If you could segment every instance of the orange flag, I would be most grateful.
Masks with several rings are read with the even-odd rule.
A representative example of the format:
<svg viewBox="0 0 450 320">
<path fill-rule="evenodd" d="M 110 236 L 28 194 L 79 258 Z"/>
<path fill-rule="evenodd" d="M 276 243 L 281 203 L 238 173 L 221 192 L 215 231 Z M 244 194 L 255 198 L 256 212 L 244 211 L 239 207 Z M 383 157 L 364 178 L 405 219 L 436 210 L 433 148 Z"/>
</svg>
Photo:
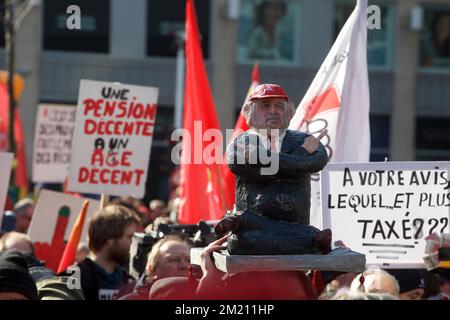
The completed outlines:
<svg viewBox="0 0 450 320">
<path fill-rule="evenodd" d="M 230 205 L 226 200 L 225 194 L 226 186 L 223 174 L 226 165 L 223 160 L 210 163 L 205 163 L 203 156 L 205 150 L 211 142 L 204 142 L 202 138 L 204 133 L 210 129 L 220 130 L 218 119 L 204 63 L 202 50 L 200 44 L 200 35 L 193 0 L 186 0 L 186 78 L 183 125 L 183 129 L 190 134 L 190 138 L 184 135 L 182 143 L 182 154 L 180 168 L 180 174 L 181 200 L 178 221 L 185 224 L 197 223 L 201 220 L 216 220 L 221 218 L 226 212 Z M 222 158 L 222 153 L 217 156 Z"/>
<path fill-rule="evenodd" d="M 58 268 L 56 273 L 60 273 L 64 271 L 70 266 L 74 263 L 78 245 L 80 240 L 89 204 L 89 201 L 85 201 L 78 217 L 72 229 L 68 242 L 66 246 L 63 254 Z"/>
</svg>

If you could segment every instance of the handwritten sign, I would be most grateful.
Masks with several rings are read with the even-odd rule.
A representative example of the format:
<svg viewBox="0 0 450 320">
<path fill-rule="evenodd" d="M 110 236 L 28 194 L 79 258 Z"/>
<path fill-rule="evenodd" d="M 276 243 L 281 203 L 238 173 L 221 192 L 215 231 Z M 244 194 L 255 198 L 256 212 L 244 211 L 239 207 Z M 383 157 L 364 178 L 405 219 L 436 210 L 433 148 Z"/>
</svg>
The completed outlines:
<svg viewBox="0 0 450 320">
<path fill-rule="evenodd" d="M 40 182 L 59 183 L 64 182 L 68 175 L 70 160 L 72 138 L 74 129 L 75 122 L 76 106 L 67 105 L 39 104 L 35 132 L 33 159 L 33 182 Z"/>
<path fill-rule="evenodd" d="M 76 123 L 72 147 L 71 163 L 69 172 L 68 191 L 130 196 L 140 198 L 144 196 L 151 145 L 156 115 L 158 92 L 157 88 L 87 80 L 81 80 L 77 108 Z"/>
<path fill-rule="evenodd" d="M 425 237 L 434 232 L 449 232 L 450 195 L 449 191 L 450 181 L 450 162 L 388 162 L 386 163 L 329 163 L 321 173 L 323 203 L 322 217 L 324 228 L 331 228 L 333 235 L 333 241 L 341 240 L 348 248 L 366 255 L 367 265 L 378 265 L 385 268 L 424 268 L 423 258 L 425 247 Z"/>
<path fill-rule="evenodd" d="M 6 199 L 9 184 L 12 165 L 13 155 L 12 153 L 0 152 L 0 178 L 1 176 L 0 183 L 0 223 L 1 223 L 3 216 L 4 207 Z"/>
</svg>

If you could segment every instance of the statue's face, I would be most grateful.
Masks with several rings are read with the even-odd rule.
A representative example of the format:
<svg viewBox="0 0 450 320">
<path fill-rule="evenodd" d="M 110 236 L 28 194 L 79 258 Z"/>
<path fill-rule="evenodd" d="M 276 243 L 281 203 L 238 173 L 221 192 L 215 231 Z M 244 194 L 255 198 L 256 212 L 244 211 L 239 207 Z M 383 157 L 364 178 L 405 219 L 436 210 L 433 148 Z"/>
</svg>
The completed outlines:
<svg viewBox="0 0 450 320">
<path fill-rule="evenodd" d="M 263 98 L 261 99 L 255 99 L 256 107 L 253 117 L 253 126 L 257 129 L 277 129 L 281 130 L 287 128 L 291 119 L 293 115 L 289 111 L 288 104 L 286 100 L 281 98 Z"/>
</svg>

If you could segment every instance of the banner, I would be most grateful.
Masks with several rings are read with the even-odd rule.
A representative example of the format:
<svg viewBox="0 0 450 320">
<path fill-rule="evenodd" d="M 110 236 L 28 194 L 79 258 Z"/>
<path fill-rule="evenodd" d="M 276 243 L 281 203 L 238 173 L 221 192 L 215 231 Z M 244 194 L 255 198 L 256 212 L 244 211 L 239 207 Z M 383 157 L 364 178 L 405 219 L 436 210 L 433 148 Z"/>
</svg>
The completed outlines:
<svg viewBox="0 0 450 320">
<path fill-rule="evenodd" d="M 71 160 L 67 190 L 75 192 L 128 196 L 139 198 L 144 196 L 147 173 L 157 108 L 158 88 L 131 85 L 87 80 L 81 80 L 76 116 L 76 122 L 72 145 Z"/>
<path fill-rule="evenodd" d="M 327 129 L 328 133 L 321 140 L 327 150 L 330 162 L 369 162 L 370 150 L 370 139 L 369 108 L 370 102 L 367 63 L 367 0 L 358 0 L 356 7 L 342 29 L 299 106 L 289 125 L 289 129 L 303 131 L 318 136 L 322 130 Z M 321 214 L 321 207 L 319 174 L 312 175 L 311 190 L 311 198 L 310 223 L 318 228 L 322 227 Z"/>
<path fill-rule="evenodd" d="M 8 188 L 10 180 L 10 176 L 12 167 L 13 155 L 12 153 L 0 152 L 0 227 L 2 221 L 5 202 L 6 200 Z"/>
<path fill-rule="evenodd" d="M 38 109 L 35 131 L 35 135 L 33 155 L 33 171 L 32 178 L 33 182 L 61 183 L 64 182 L 68 175 L 70 160 L 72 138 L 75 122 L 76 107 L 69 105 L 39 104 Z"/>
<path fill-rule="evenodd" d="M 387 162 L 385 163 L 330 163 L 321 172 L 323 203 L 323 218 L 324 228 L 332 228 L 333 242 L 341 241 L 352 250 L 365 254 L 367 265 L 377 265 L 383 268 L 425 268 L 423 260 L 426 242 L 424 238 L 435 232 L 440 233 L 449 232 L 450 194 L 450 162 Z"/>
</svg>

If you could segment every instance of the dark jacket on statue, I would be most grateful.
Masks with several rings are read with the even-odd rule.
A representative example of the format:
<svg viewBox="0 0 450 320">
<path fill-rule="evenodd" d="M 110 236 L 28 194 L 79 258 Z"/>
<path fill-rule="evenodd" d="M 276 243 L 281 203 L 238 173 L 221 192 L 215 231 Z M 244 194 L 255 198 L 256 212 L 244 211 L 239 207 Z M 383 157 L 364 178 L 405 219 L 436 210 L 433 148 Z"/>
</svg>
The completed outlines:
<svg viewBox="0 0 450 320">
<path fill-rule="evenodd" d="M 230 254 L 239 255 L 275 255 L 298 254 L 320 254 L 320 249 L 315 240 L 319 230 L 310 225 L 294 223 L 288 223 L 284 221 L 277 221 L 258 215 L 246 210 L 240 216 L 240 227 L 229 236 L 228 243 L 228 249 Z"/>
<path fill-rule="evenodd" d="M 255 164 L 238 164 L 236 155 L 238 151 L 238 145 L 248 145 L 253 142 L 249 138 L 250 134 L 248 131 L 241 134 L 227 147 L 227 162 L 231 170 L 236 176 L 236 211 L 249 210 L 257 214 L 273 219 L 294 223 L 309 224 L 310 220 L 310 175 L 319 171 L 327 164 L 328 158 L 325 147 L 320 143 L 318 148 L 313 154 L 309 154 L 301 145 L 309 135 L 299 131 L 286 130 L 279 155 L 279 169 L 277 173 L 272 175 L 262 175 L 260 169 L 271 165 L 264 165 L 259 162 Z M 265 152 L 271 157 L 271 151 L 264 148 L 258 136 L 257 142 L 258 152 Z"/>
</svg>

